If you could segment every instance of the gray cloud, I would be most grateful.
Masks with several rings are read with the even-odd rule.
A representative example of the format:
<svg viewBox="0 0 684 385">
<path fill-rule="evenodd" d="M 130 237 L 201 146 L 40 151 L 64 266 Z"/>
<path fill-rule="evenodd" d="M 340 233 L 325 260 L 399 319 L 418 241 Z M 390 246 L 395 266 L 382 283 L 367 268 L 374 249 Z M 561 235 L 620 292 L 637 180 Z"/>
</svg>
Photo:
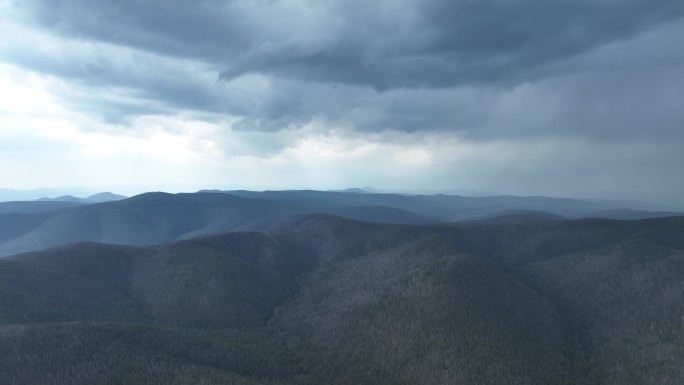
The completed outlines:
<svg viewBox="0 0 684 385">
<path fill-rule="evenodd" d="M 214 60 L 227 58 L 248 46 L 249 36 L 244 35 L 243 19 L 239 8 L 233 9 L 237 2 L 211 1 L 190 2 L 177 0 L 173 1 L 151 0 L 140 1 L 136 0 L 108 1 L 67 0 L 53 1 L 32 0 L 24 2 L 16 2 L 15 6 L 29 23 L 59 33 L 77 38 L 98 40 L 172 56 Z"/>
<path fill-rule="evenodd" d="M 336 15 L 344 20 L 326 41 L 312 40 L 307 36 L 289 36 L 264 42 L 256 42 L 221 74 L 228 79 L 249 72 L 259 72 L 292 79 L 370 86 L 380 90 L 405 87 L 445 87 L 463 85 L 513 85 L 547 75 L 545 65 L 579 54 L 611 41 L 628 38 L 663 22 L 680 17 L 684 14 L 684 4 L 679 1 L 569 1 L 524 0 L 518 1 L 469 1 L 433 0 L 418 2 L 400 2 L 404 9 L 395 2 L 379 2 L 370 6 L 356 2 L 333 2 L 330 8 L 331 20 Z"/>
<path fill-rule="evenodd" d="M 405 87 L 445 87 L 467 84 L 491 84 L 512 85 L 545 75 L 545 65 L 585 52 L 608 42 L 627 38 L 667 21 L 684 16 L 684 3 L 677 0 L 626 0 L 622 1 L 600 0 L 495 0 L 363 1 L 359 0 L 295 1 L 185 1 L 137 0 L 109 1 L 65 0 L 58 1 L 36 0 L 19 3 L 31 21 L 56 32 L 79 38 L 99 40 L 176 57 L 190 58 L 223 65 L 222 78 L 231 79 L 250 72 L 306 81 L 370 86 L 382 90 Z"/>
<path fill-rule="evenodd" d="M 63 95 L 70 106 L 100 115 L 113 122 L 125 122 L 127 117 L 189 110 L 234 118 L 233 130 L 274 132 L 295 129 L 316 120 L 329 126 L 371 133 L 438 131 L 454 132 L 468 140 L 489 140 L 517 138 L 578 137 L 594 140 L 668 140 L 682 135 L 679 125 L 684 118 L 676 101 L 682 99 L 684 54 L 676 54 L 684 32 L 681 26 L 684 3 L 677 0 L 555 0 L 441 0 L 363 1 L 359 0 L 275 1 L 61 0 L 14 1 L 16 20 L 23 25 L 38 28 L 52 36 L 44 45 L 57 45 L 57 49 L 25 50 L 26 41 L 2 52 L 7 61 L 66 79 L 75 85 Z"/>
</svg>

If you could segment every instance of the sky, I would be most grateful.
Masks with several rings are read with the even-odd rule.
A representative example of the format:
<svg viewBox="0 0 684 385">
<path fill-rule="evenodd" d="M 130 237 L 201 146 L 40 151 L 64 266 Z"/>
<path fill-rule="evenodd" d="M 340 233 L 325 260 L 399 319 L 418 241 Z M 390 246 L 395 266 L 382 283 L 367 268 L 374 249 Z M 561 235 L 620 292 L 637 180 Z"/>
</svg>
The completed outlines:
<svg viewBox="0 0 684 385">
<path fill-rule="evenodd" d="M 369 186 L 382 189 L 433 190 L 474 189 L 507 194 L 629 199 L 684 205 L 684 8 L 682 0 L 199 0 L 0 0 L 0 189 L 77 188 L 130 194 L 149 190 L 192 191 L 204 188 L 239 189 L 334 189 Z"/>
</svg>

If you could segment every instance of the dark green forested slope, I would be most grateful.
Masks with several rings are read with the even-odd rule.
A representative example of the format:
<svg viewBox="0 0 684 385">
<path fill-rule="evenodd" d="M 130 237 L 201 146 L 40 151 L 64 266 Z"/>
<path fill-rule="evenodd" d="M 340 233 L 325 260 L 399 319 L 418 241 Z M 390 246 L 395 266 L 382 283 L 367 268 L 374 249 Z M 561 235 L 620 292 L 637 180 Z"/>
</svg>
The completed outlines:
<svg viewBox="0 0 684 385">
<path fill-rule="evenodd" d="M 520 215 L 455 225 L 421 226 L 369 224 L 327 215 L 312 215 L 271 227 L 268 233 L 229 233 L 150 247 L 79 244 L 0 260 L 0 376 L 7 384 L 578 384 L 682 384 L 684 301 L 684 221 L 680 217 L 635 221 L 587 220 L 569 221 L 540 216 Z"/>
<path fill-rule="evenodd" d="M 529 221 L 513 224 L 503 219 L 462 226 L 456 232 L 456 238 L 468 248 L 489 256 L 514 273 L 524 282 L 565 311 L 568 321 L 574 323 L 578 340 L 583 345 L 590 377 L 601 384 L 684 384 L 684 309 L 681 305 L 684 301 L 684 217 L 665 218 L 630 221 L 620 221 L 600 219 L 569 221 Z"/>
<path fill-rule="evenodd" d="M 0 303 L 3 307 L 0 321 L 7 323 L 92 320 L 109 321 L 148 322 L 218 328 L 241 328 L 264 324 L 275 307 L 294 291 L 294 277 L 315 263 L 312 253 L 285 240 L 279 241 L 265 234 L 245 232 L 199 238 L 155 247 L 134 247 L 86 243 L 61 247 L 42 252 L 31 253 L 0 260 Z"/>
<path fill-rule="evenodd" d="M 565 372 L 564 339 L 564 324 L 551 304 L 485 259 L 462 253 L 436 240 L 427 240 L 401 247 L 371 253 L 325 266 L 309 275 L 306 287 L 280 310 L 273 323 L 285 337 L 305 367 L 312 369 L 307 383 L 422 384 L 476 383 L 539 384 L 567 383 L 556 375 Z"/>
<path fill-rule="evenodd" d="M 298 366 L 290 360 L 285 346 L 268 336 L 264 337 L 257 332 L 203 330 L 143 324 L 98 322 L 74 322 L 0 326 L 0 371 L 3 384 L 39 384 L 43 385 L 90 384 L 118 385 L 123 384 L 150 384 L 159 385 L 212 384 L 268 385 L 283 384 L 279 379 L 296 377 Z"/>
<path fill-rule="evenodd" d="M 12 384 L 179 384 L 196 383 L 211 384 L 276 383 L 280 380 L 294 377 L 300 367 L 289 360 L 290 354 L 265 326 L 274 309 L 294 292 L 296 276 L 316 262 L 311 252 L 261 233 L 231 233 L 147 248 L 94 244 L 79 244 L 0 260 L 0 334 L 0 374 Z"/>
<path fill-rule="evenodd" d="M 550 296 L 563 303 L 585 322 L 588 336 L 595 346 L 590 355 L 596 375 L 603 379 L 605 384 L 646 383 L 674 384 L 684 381 L 684 312 L 682 305 L 684 298 L 684 251 L 653 244 L 645 241 L 630 240 L 588 251 L 573 253 L 530 264 L 522 270 L 532 283 L 545 289 Z"/>
</svg>

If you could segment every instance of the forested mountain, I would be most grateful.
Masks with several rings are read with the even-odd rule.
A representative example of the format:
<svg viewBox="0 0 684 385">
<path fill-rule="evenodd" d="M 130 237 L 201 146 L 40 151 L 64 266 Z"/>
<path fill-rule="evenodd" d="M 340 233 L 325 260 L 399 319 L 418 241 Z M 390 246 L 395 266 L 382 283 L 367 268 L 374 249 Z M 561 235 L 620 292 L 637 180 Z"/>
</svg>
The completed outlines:
<svg viewBox="0 0 684 385">
<path fill-rule="evenodd" d="M 225 194 L 184 194 L 149 193 L 118 201 L 86 205 L 40 214 L 16 214 L 0 216 L 3 229 L 0 235 L 0 255 L 7 255 L 77 242 L 91 241 L 129 245 L 150 245 L 163 243 L 192 236 L 253 227 L 294 213 L 294 211 L 267 201 L 244 198 Z"/>
<path fill-rule="evenodd" d="M 6 202 L 0 202 L 0 214 L 26 214 L 41 213 L 80 205 L 80 203 L 64 201 L 10 201 Z"/>
<path fill-rule="evenodd" d="M 281 191 L 267 191 L 259 192 L 238 190 L 224 192 L 234 195 L 251 198 L 256 198 L 287 203 L 294 206 L 313 208 L 318 212 L 327 207 L 382 206 L 396 208 L 420 214 L 439 221 L 450 221 L 477 218 L 514 210 L 543 211 L 564 216 L 581 217 L 605 210 L 628 209 L 643 208 L 644 204 L 632 202 L 621 202 L 542 197 L 544 196 L 530 196 L 526 197 L 499 195 L 474 197 L 442 194 L 432 195 L 384 194 L 356 192 L 329 192 L 309 190 Z"/>
<path fill-rule="evenodd" d="M 626 221 L 599 219 L 568 220 L 525 213 L 477 221 L 416 226 L 362 222 L 325 214 L 306 215 L 274 222 L 259 232 L 231 232 L 145 247 L 81 243 L 0 259 L 0 375 L 12 384 L 232 384 L 679 384 L 684 376 L 684 308 L 684 217 Z"/>
<path fill-rule="evenodd" d="M 207 192 L 188 194 L 147 193 L 126 199 L 99 203 L 82 204 L 71 202 L 0 202 L 0 257 L 78 242 L 98 242 L 139 246 L 152 245 L 227 231 L 262 230 L 275 224 L 288 221 L 292 216 L 316 213 L 324 213 L 370 222 L 413 225 L 492 217 L 504 214 L 536 213 L 545 216 L 591 216 L 599 210 L 618 209 L 622 203 L 534 197 L 467 197 L 440 195 L 432 196 L 360 193 L 356 192 L 286 191 L 260 192 L 234 191 L 229 193 Z M 102 199 L 114 199 L 106 193 Z M 648 212 L 638 212 L 642 216 L 648 216 Z M 658 217 L 664 213 L 653 213 Z"/>
<path fill-rule="evenodd" d="M 37 200 L 30 201 L 6 201 L 0 202 L 0 214 L 27 214 L 47 212 L 65 208 L 88 204 L 108 202 L 121 200 L 127 197 L 120 195 L 107 192 L 103 192 L 89 196 L 85 198 L 80 198 L 68 195 L 54 198 L 41 198 Z"/>
<path fill-rule="evenodd" d="M 37 200 L 37 201 L 60 202 L 68 202 L 84 204 L 108 202 L 122 200 L 128 197 L 122 195 L 116 194 L 109 192 L 103 192 L 84 197 L 78 197 L 71 195 L 65 195 L 52 198 L 48 197 L 44 197 Z"/>
</svg>

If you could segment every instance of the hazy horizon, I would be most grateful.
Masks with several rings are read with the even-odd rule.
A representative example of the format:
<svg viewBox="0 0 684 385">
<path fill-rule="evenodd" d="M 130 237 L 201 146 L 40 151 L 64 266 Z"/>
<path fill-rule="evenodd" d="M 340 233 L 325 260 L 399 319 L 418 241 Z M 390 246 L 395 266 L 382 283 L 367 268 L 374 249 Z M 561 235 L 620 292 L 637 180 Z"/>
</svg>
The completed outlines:
<svg viewBox="0 0 684 385">
<path fill-rule="evenodd" d="M 524 197 L 540 197 L 560 199 L 572 199 L 586 201 L 625 203 L 623 208 L 654 211 L 679 211 L 684 210 L 684 206 L 644 200 L 614 199 L 579 196 L 556 196 L 533 194 L 512 194 L 474 189 L 449 189 L 441 190 L 419 189 L 389 189 L 375 188 L 371 186 L 335 188 L 325 190 L 305 188 L 246 188 L 214 187 L 187 190 L 180 188 L 164 188 L 160 186 L 149 188 L 130 186 L 125 187 L 117 186 L 105 186 L 88 188 L 83 187 L 63 188 L 16 189 L 6 188 L 0 188 L 0 202 L 31 201 L 39 200 L 44 198 L 51 199 L 70 196 L 77 198 L 85 198 L 102 193 L 111 193 L 131 197 L 146 193 L 159 192 L 172 194 L 187 193 L 195 193 L 203 191 L 251 191 L 255 192 L 278 191 L 301 191 L 346 192 L 354 190 L 362 190 L 367 193 L 374 194 L 386 194 L 429 195 L 448 195 L 470 197 L 492 197 L 501 196 Z"/>
</svg>

